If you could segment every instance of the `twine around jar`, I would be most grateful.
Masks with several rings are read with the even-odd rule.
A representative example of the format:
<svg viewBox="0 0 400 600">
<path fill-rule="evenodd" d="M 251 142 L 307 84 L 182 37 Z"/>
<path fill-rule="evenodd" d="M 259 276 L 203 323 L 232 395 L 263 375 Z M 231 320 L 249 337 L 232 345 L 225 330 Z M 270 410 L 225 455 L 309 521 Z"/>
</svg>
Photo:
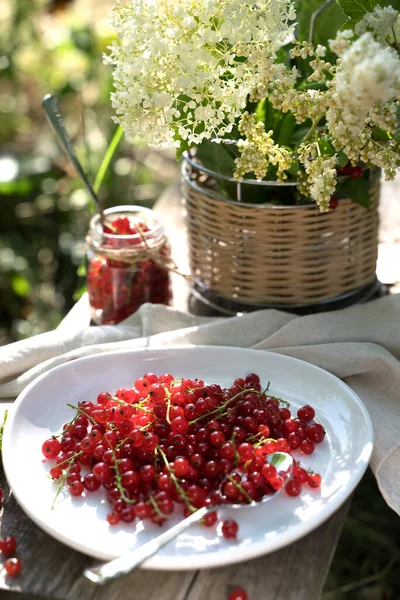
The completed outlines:
<svg viewBox="0 0 400 600">
<path fill-rule="evenodd" d="M 87 247 L 95 253 L 108 259 L 127 263 L 127 265 L 134 265 L 138 263 L 149 259 L 153 261 L 159 266 L 170 272 L 176 273 L 192 283 L 192 278 L 189 274 L 182 273 L 177 265 L 170 255 L 165 256 L 161 253 L 168 243 L 168 239 L 165 235 L 155 242 L 149 244 L 139 224 L 135 222 L 135 227 L 141 238 L 142 242 L 142 246 L 129 246 L 116 248 L 108 245 L 95 243 L 90 233 L 86 238 Z"/>
</svg>

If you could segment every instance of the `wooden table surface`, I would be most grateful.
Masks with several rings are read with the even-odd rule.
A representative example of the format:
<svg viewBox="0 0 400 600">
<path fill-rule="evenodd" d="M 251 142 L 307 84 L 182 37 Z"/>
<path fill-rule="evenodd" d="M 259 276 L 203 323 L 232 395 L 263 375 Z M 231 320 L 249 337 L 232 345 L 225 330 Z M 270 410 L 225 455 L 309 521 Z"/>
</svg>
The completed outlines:
<svg viewBox="0 0 400 600">
<path fill-rule="evenodd" d="M 18 553 L 23 563 L 23 569 L 20 575 L 13 579 L 5 577 L 4 570 L 0 573 L 0 600 L 37 600 L 45 598 L 65 600 L 124 600 L 130 598 L 137 600 L 226 600 L 228 592 L 236 586 L 242 586 L 247 590 L 249 600 L 318 600 L 335 552 L 349 504 L 349 500 L 326 522 L 310 534 L 297 542 L 277 552 L 249 561 L 227 567 L 197 571 L 181 571 L 167 572 L 138 569 L 129 575 L 103 587 L 97 587 L 82 576 L 83 569 L 92 563 L 92 559 L 70 549 L 49 536 L 37 527 L 22 511 L 16 503 L 1 473 L 4 497 L 1 519 L 1 536 L 14 535 L 18 541 Z M 175 190 L 162 198 L 156 207 L 166 224 L 172 242 L 174 257 L 184 271 L 187 267 L 187 247 L 179 194 Z M 188 283 L 176 274 L 173 278 L 174 296 L 174 307 L 187 311 L 189 293 Z"/>
</svg>

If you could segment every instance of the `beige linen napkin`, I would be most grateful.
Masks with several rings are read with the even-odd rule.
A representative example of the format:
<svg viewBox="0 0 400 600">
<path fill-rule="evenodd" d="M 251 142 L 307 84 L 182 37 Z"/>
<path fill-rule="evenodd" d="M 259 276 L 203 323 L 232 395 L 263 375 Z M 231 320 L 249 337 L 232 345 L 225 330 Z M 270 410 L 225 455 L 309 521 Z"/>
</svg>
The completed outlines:
<svg viewBox="0 0 400 600">
<path fill-rule="evenodd" d="M 146 304 L 136 313 L 117 326 L 89 327 L 89 312 L 87 298 L 83 298 L 55 331 L 44 334 L 0 348 L 0 398 L 13 399 L 33 379 L 54 366 L 79 357 L 124 348 L 158 347 L 181 344 L 238 346 L 272 351 L 296 357 L 320 366 L 344 380 L 360 397 L 367 407 L 373 423 L 375 439 L 371 465 L 382 493 L 388 504 L 400 514 L 400 295 L 383 298 L 366 304 L 328 313 L 299 317 L 277 310 L 264 310 L 233 318 L 209 318 L 192 316 L 163 306 Z"/>
</svg>

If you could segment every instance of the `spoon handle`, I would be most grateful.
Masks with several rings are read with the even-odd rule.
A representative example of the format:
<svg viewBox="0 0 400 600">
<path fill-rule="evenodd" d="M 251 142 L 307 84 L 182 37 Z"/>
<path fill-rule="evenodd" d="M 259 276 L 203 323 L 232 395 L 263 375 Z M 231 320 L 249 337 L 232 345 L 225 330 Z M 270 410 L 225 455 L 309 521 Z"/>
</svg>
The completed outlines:
<svg viewBox="0 0 400 600">
<path fill-rule="evenodd" d="M 102 210 L 98 198 L 89 182 L 80 162 L 77 157 L 74 148 L 65 128 L 64 122 L 59 110 L 58 102 L 56 97 L 49 94 L 43 98 L 42 103 L 46 118 L 53 132 L 57 138 L 62 148 L 69 159 L 78 175 L 84 184 L 87 190 L 95 203 L 96 208 L 101 217 L 102 222 Z"/>
<path fill-rule="evenodd" d="M 96 584 L 103 584 L 122 575 L 127 574 L 155 553 L 170 541 L 176 537 L 202 518 L 208 513 L 216 510 L 219 506 L 206 506 L 201 508 L 191 515 L 178 523 L 165 532 L 136 549 L 113 560 L 96 567 L 89 568 L 84 571 L 84 576 Z"/>
</svg>

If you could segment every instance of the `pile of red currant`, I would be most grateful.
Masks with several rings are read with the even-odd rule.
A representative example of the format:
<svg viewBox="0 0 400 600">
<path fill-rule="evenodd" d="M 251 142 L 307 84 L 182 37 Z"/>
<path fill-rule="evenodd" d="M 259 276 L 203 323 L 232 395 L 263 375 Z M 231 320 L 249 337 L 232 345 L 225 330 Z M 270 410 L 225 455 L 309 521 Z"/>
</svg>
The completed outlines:
<svg viewBox="0 0 400 600">
<path fill-rule="evenodd" d="M 215 384 L 209 385 L 198 379 L 176 379 L 170 374 L 158 376 L 150 372 L 136 380 L 133 387 L 117 389 L 115 396 L 107 392 L 100 393 L 95 403 L 86 400 L 73 407 L 76 416 L 63 426 L 63 432 L 45 441 L 42 447 L 43 456 L 54 461 L 50 469 L 50 475 L 58 487 L 57 495 L 66 484 L 72 496 L 80 496 L 104 488 L 111 508 L 107 518 L 110 525 L 146 518 L 160 525 L 182 504 L 185 517 L 204 505 L 258 502 L 282 487 L 285 478 L 265 458 L 276 450 L 290 453 L 298 449 L 305 455 L 312 454 L 325 435 L 324 427 L 314 421 L 315 410 L 307 405 L 299 409 L 296 416 L 292 415 L 286 402 L 268 394 L 268 389 L 262 390 L 259 377 L 253 373 L 244 378 L 237 378 L 228 389 Z M 312 488 L 320 487 L 321 475 L 306 470 L 295 460 L 294 470 L 284 489 L 289 496 L 298 496 L 304 484 Z M 235 538 L 239 527 L 235 521 L 227 520 L 221 523 L 221 534 L 227 538 Z M 209 512 L 204 519 L 204 526 L 213 526 L 217 521 L 217 512 Z"/>
<path fill-rule="evenodd" d="M 134 225 L 128 217 L 119 217 L 103 227 L 104 233 L 114 235 L 104 239 L 104 246 L 120 250 L 121 260 L 117 260 L 98 255 L 93 256 L 89 259 L 87 279 L 90 304 L 97 319 L 103 324 L 111 324 L 120 322 L 138 309 L 140 305 L 146 302 L 165 304 L 169 304 L 171 297 L 169 271 L 149 258 L 132 263 L 124 262 L 123 255 L 124 249 L 138 247 L 143 251 L 145 247 L 141 237 L 149 233 L 149 228 L 146 224 L 141 222 Z M 168 258 L 169 248 L 165 245 L 160 252 L 161 257 Z"/>
</svg>

